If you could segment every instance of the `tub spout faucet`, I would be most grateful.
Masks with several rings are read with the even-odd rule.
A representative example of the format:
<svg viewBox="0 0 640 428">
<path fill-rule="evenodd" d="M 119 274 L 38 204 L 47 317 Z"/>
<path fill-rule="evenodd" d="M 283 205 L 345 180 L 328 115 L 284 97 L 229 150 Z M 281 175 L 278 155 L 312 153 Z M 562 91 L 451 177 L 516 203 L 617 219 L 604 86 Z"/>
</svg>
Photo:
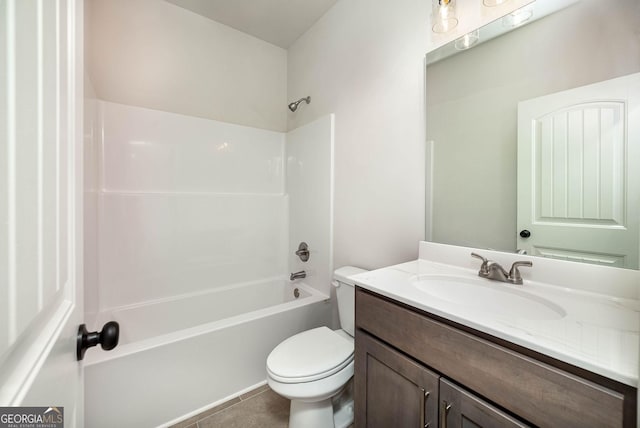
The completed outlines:
<svg viewBox="0 0 640 428">
<path fill-rule="evenodd" d="M 290 280 L 293 281 L 297 279 L 305 278 L 306 277 L 306 273 L 303 269 L 303 271 L 301 271 L 293 273 L 290 274 Z"/>
</svg>

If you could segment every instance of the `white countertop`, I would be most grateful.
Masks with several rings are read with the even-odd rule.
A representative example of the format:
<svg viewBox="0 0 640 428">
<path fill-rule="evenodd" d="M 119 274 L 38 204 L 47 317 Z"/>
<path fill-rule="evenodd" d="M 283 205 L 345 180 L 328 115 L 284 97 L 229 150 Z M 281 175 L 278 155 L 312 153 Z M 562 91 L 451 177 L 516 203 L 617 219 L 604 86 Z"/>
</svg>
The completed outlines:
<svg viewBox="0 0 640 428">
<path fill-rule="evenodd" d="M 562 308 L 567 315 L 558 319 L 523 319 L 490 313 L 472 305 L 463 305 L 435 297 L 418 289 L 412 282 L 424 275 L 443 274 L 469 278 L 477 278 L 477 269 L 474 269 L 421 259 L 352 276 L 358 286 L 424 311 L 483 332 L 634 387 L 638 386 L 640 308 L 639 301 L 635 299 L 616 297 L 565 287 L 540 283 L 526 277 L 524 286 L 520 286 L 482 279 L 497 287 L 517 287 L 522 292 L 541 297 Z"/>
</svg>

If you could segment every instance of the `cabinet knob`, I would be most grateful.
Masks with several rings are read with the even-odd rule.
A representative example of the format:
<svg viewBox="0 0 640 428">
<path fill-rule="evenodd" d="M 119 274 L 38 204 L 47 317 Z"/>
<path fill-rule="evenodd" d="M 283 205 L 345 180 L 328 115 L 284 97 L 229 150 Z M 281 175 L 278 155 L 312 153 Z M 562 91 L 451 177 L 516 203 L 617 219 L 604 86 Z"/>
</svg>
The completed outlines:
<svg viewBox="0 0 640 428">
<path fill-rule="evenodd" d="M 525 230 L 521 230 L 519 234 L 521 238 L 525 238 L 525 239 L 530 237 L 531 236 L 531 232 L 529 230 L 523 229 Z"/>
</svg>

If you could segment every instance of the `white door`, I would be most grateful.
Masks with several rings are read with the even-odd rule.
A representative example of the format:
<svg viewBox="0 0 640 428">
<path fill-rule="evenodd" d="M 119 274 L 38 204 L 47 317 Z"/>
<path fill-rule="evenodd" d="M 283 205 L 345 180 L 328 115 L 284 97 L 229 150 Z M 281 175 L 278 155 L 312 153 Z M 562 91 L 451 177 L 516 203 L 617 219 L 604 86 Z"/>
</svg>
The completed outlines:
<svg viewBox="0 0 640 428">
<path fill-rule="evenodd" d="M 83 7 L 82 0 L 0 0 L 0 325 L 0 406 L 31 406 L 64 407 L 65 427 L 83 426 L 82 369 L 75 356 L 76 335 L 82 312 L 82 168 L 82 49 Z"/>
<path fill-rule="evenodd" d="M 527 250 L 529 254 L 629 268 L 639 268 L 640 167 L 640 73 L 614 79 L 521 102 L 518 107 L 518 248 Z"/>
</svg>

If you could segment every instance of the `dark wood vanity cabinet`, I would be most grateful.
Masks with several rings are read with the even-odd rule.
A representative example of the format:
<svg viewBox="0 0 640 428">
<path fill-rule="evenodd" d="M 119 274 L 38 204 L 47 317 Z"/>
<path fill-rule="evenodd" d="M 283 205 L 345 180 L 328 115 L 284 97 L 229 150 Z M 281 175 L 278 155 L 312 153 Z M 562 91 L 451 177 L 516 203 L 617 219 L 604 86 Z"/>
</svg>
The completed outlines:
<svg viewBox="0 0 640 428">
<path fill-rule="evenodd" d="M 448 427 L 481 428 L 517 428 L 529 426 L 518 421 L 486 402 L 365 333 L 359 330 L 356 335 L 356 389 L 357 393 L 356 412 L 356 427 L 365 426 L 371 428 L 409 427 L 443 428 Z"/>
<path fill-rule="evenodd" d="M 440 376 L 361 331 L 357 331 L 356 336 L 357 345 L 355 358 L 356 372 L 363 375 L 355 378 L 355 387 L 366 401 L 366 405 L 357 408 L 363 412 L 356 422 L 359 426 L 364 426 L 372 428 L 437 426 L 439 381 Z"/>
<path fill-rule="evenodd" d="M 505 342 L 459 326 L 362 289 L 358 288 L 356 294 L 355 399 L 355 427 L 429 427 L 433 428 L 520 427 L 534 426 L 549 427 L 636 427 L 636 389 L 576 368 L 573 373 L 564 362 L 555 367 L 549 358 L 539 358 Z"/>
</svg>

